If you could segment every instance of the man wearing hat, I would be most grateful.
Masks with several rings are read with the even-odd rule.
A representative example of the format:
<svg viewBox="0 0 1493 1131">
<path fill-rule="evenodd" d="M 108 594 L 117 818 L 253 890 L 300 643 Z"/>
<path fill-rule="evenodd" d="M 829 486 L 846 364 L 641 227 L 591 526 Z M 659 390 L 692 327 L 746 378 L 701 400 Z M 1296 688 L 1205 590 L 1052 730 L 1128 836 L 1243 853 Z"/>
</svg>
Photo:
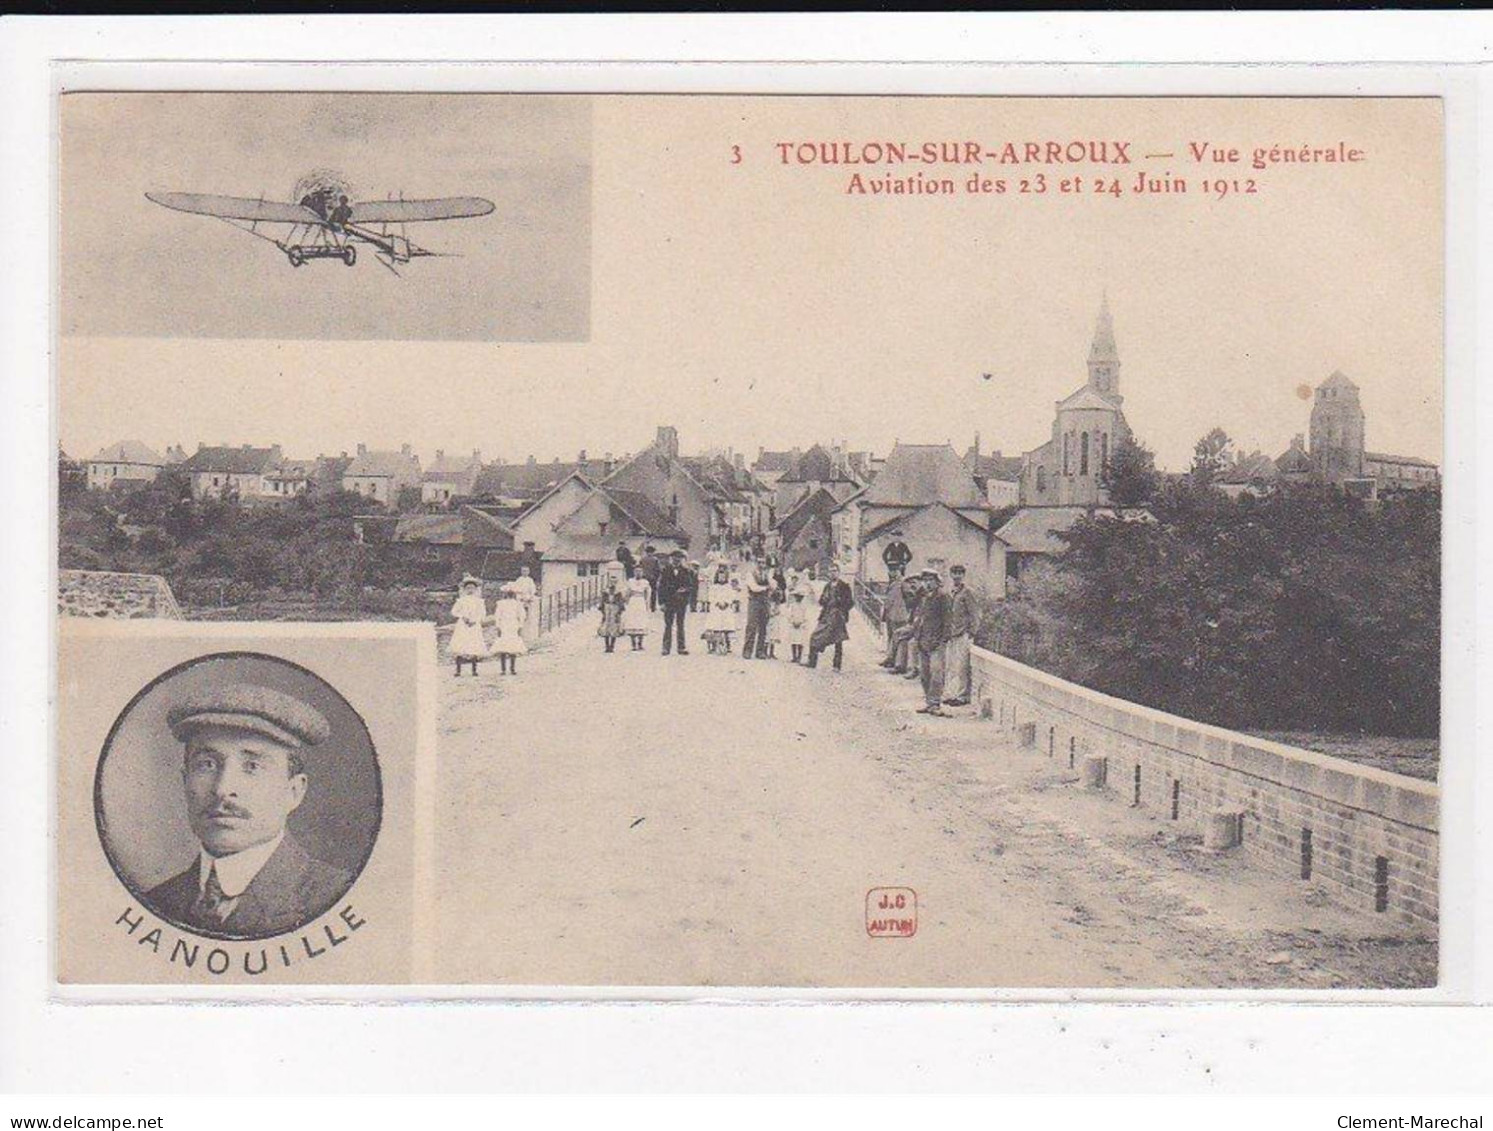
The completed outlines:
<svg viewBox="0 0 1493 1131">
<path fill-rule="evenodd" d="M 962 564 L 955 564 L 950 569 L 952 586 L 949 595 L 949 613 L 946 638 L 944 666 L 945 672 L 945 691 L 952 689 L 953 693 L 943 700 L 946 706 L 967 706 L 971 698 L 971 648 L 974 630 L 979 620 L 979 612 L 972 592 L 965 586 L 966 570 Z"/>
<path fill-rule="evenodd" d="M 185 749 L 182 774 L 189 821 L 201 847 L 197 859 L 179 874 L 151 890 L 142 900 L 155 913 L 179 926 L 227 938 L 261 938 L 294 930 L 330 908 L 351 883 L 350 873 L 312 857 L 286 829 L 287 819 L 303 800 L 309 785 L 305 762 L 330 733 L 327 721 L 319 711 L 297 698 L 267 687 L 239 682 L 197 694 L 168 711 L 168 724 Z"/>
<path fill-rule="evenodd" d="M 670 655 L 672 641 L 676 639 L 678 655 L 687 655 L 685 628 L 686 616 L 697 595 L 698 581 L 684 563 L 684 550 L 674 549 L 659 572 L 656 590 L 658 600 L 664 608 L 664 627 L 662 649 L 664 655 Z"/>
<path fill-rule="evenodd" d="M 949 597 L 942 589 L 942 578 L 935 570 L 924 570 L 928 588 L 919 608 L 916 642 L 925 704 L 918 712 L 936 716 L 944 714 L 942 707 L 944 676 L 945 648 L 949 618 Z"/>
<path fill-rule="evenodd" d="M 911 621 L 911 611 L 908 601 L 908 588 L 904 580 L 902 566 L 890 566 L 888 582 L 883 607 L 883 619 L 887 637 L 887 646 L 885 656 L 879 666 L 885 669 L 897 668 L 898 633 Z"/>
</svg>

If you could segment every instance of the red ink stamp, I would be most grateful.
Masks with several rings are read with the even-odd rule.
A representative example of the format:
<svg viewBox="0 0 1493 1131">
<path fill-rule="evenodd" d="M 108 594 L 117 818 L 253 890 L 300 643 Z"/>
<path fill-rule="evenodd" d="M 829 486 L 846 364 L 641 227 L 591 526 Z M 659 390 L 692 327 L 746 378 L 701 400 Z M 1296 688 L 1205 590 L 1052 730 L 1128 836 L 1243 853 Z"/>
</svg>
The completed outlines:
<svg viewBox="0 0 1493 1131">
<path fill-rule="evenodd" d="M 911 938 L 917 933 L 917 895 L 914 889 L 903 887 L 877 887 L 869 890 L 866 897 L 866 933 L 873 938 Z"/>
</svg>

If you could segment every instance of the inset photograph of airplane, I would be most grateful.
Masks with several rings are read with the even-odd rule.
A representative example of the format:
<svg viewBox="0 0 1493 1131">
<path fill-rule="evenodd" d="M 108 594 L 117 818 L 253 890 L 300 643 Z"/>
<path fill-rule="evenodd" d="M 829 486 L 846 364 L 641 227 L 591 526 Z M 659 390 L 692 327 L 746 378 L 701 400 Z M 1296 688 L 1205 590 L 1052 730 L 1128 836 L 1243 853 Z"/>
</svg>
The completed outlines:
<svg viewBox="0 0 1493 1131">
<path fill-rule="evenodd" d="M 429 250 L 408 239 L 406 225 L 484 216 L 494 211 L 494 202 L 474 196 L 411 200 L 396 198 L 350 203 L 345 181 L 318 178 L 298 183 L 293 201 L 181 192 L 146 192 L 148 200 L 173 210 L 220 219 L 273 244 L 285 254 L 291 266 L 299 268 L 314 259 L 340 259 L 348 268 L 356 265 L 358 244 L 370 247 L 376 260 L 398 276 L 397 264 L 408 264 L 415 258 L 457 254 Z"/>
</svg>

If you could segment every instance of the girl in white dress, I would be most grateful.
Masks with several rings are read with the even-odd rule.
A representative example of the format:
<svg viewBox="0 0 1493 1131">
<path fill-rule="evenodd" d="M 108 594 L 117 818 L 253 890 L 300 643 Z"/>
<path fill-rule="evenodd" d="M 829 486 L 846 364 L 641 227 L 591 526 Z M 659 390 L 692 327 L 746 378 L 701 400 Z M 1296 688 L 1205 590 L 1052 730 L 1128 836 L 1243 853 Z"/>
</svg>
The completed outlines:
<svg viewBox="0 0 1493 1131">
<path fill-rule="evenodd" d="M 649 581 L 640 574 L 636 574 L 626 585 L 628 601 L 622 615 L 622 631 L 630 637 L 633 652 L 643 649 L 643 637 L 650 631 L 649 608 L 651 588 Z"/>
<path fill-rule="evenodd" d="M 787 640 L 790 646 L 792 663 L 800 663 L 817 617 L 817 605 L 811 601 L 809 588 L 805 580 L 792 571 L 788 576 L 787 599 L 784 616 L 787 622 Z"/>
<path fill-rule="evenodd" d="M 732 590 L 729 567 L 723 563 L 717 566 L 714 577 L 708 589 L 708 608 L 703 636 L 710 652 L 720 654 L 729 653 L 731 635 L 736 629 L 736 614 L 733 607 L 737 594 Z"/>
<path fill-rule="evenodd" d="M 451 610 L 454 620 L 449 649 L 455 661 L 455 675 L 460 678 L 464 666 L 469 664 L 474 677 L 478 676 L 478 662 L 487 655 L 482 625 L 487 618 L 485 602 L 481 594 L 481 581 L 474 576 L 466 575 L 462 581 L 459 595 Z"/>
<path fill-rule="evenodd" d="M 501 674 L 516 674 L 516 662 L 518 656 L 526 653 L 528 649 L 523 633 L 526 617 L 524 605 L 513 588 L 504 585 L 494 609 L 493 621 L 496 633 L 491 652 L 499 658 L 501 666 Z"/>
</svg>

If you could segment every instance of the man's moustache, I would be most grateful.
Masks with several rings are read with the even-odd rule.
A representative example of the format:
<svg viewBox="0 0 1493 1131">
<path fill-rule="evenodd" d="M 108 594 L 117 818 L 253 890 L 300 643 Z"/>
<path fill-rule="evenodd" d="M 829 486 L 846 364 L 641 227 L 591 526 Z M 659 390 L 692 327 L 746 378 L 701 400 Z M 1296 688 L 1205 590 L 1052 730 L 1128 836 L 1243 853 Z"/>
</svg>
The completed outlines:
<svg viewBox="0 0 1493 1131">
<path fill-rule="evenodd" d="M 212 807 L 205 812 L 205 816 L 212 817 L 229 816 L 233 817 L 248 818 L 253 815 L 249 811 L 239 806 L 225 803 L 220 803 Z"/>
</svg>

